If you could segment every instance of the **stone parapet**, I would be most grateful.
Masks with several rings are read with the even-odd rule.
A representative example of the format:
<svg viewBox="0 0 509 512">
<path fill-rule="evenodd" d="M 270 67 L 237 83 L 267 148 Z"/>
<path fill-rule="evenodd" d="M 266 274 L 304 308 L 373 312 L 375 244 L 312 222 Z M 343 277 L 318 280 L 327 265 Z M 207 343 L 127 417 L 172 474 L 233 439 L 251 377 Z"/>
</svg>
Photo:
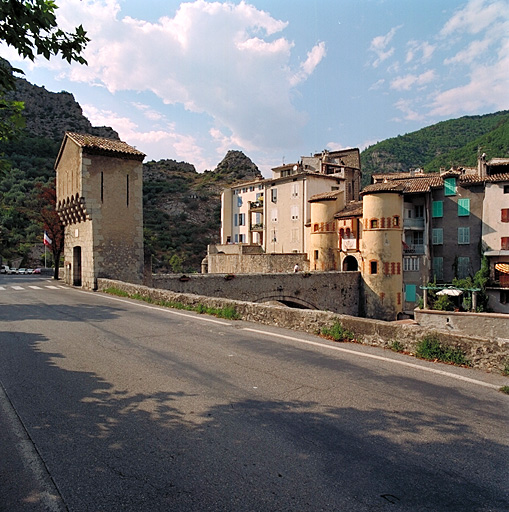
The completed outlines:
<svg viewBox="0 0 509 512">
<path fill-rule="evenodd" d="M 295 309 L 282 306 L 269 305 L 216 297 L 168 291 L 106 279 L 98 279 L 98 291 L 104 291 L 109 288 L 114 288 L 130 294 L 137 294 L 155 301 L 160 300 L 178 302 L 191 306 L 203 305 L 207 307 L 220 308 L 233 305 L 242 320 L 280 327 L 317 335 L 322 328 L 339 322 L 347 329 L 353 332 L 358 343 L 386 348 L 397 342 L 405 352 L 414 353 L 417 344 L 425 335 L 435 334 L 444 345 L 462 349 L 474 368 L 502 372 L 509 359 L 509 341 L 459 333 L 452 333 L 431 329 L 414 324 L 404 324 L 361 318 L 324 311 Z"/>
</svg>

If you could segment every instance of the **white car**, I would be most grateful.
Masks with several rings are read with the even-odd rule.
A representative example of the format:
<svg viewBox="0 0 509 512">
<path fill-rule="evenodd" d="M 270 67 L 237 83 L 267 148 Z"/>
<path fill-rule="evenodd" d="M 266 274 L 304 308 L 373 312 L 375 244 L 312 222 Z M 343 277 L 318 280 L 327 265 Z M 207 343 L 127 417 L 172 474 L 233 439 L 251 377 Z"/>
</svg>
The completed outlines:
<svg viewBox="0 0 509 512">
<path fill-rule="evenodd" d="M 18 274 L 23 275 L 27 273 L 27 269 L 25 268 L 18 268 L 17 271 Z"/>
</svg>

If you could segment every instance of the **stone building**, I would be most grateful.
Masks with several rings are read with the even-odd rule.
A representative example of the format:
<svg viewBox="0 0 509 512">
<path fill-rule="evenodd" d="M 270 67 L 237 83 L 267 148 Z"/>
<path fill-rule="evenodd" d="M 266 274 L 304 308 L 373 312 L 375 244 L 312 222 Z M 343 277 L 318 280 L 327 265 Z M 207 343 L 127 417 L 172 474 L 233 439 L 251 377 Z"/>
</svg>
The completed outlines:
<svg viewBox="0 0 509 512">
<path fill-rule="evenodd" d="M 144 256 L 143 241 L 143 224 L 142 163 L 145 155 L 122 141 L 75 133 L 66 132 L 55 164 L 56 174 L 57 211 L 64 225 L 65 233 L 64 258 L 64 278 L 66 283 L 88 289 L 97 289 L 97 278 L 101 277 L 117 279 L 134 283 L 141 283 L 143 279 Z"/>
</svg>

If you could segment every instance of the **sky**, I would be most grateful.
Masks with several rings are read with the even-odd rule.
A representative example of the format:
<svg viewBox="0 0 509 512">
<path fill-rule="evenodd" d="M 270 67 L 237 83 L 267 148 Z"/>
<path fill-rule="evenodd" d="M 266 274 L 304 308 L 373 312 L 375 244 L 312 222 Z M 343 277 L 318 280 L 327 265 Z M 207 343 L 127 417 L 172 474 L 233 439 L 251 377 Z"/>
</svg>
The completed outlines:
<svg viewBox="0 0 509 512">
<path fill-rule="evenodd" d="M 247 1 L 104 0 L 57 0 L 57 22 L 67 32 L 82 23 L 90 40 L 83 54 L 89 65 L 70 64 L 58 58 L 23 61 L 12 48 L 0 44 L 0 55 L 24 71 L 28 80 L 53 92 L 66 91 L 72 93 L 94 126 L 111 125 L 123 140 L 147 154 L 145 161 L 167 159 L 192 163 L 198 171 L 213 170 L 229 150 L 243 150 L 268 178 L 273 167 L 298 161 L 300 157 L 321 151 L 357 147 L 363 149 L 379 141 L 417 130 L 443 120 L 509 109 L 509 0 L 253 0 Z"/>
</svg>

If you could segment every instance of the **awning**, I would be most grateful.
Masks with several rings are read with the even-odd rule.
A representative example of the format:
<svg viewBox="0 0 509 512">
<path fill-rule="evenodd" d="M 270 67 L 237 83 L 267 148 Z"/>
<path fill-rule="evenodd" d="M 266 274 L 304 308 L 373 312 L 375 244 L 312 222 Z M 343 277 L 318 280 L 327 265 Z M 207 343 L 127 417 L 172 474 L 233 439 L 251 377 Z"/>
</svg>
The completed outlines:
<svg viewBox="0 0 509 512">
<path fill-rule="evenodd" d="M 441 290 L 435 295 L 441 295 L 458 296 L 462 294 L 464 292 L 460 290 L 452 288 L 446 288 Z"/>
<path fill-rule="evenodd" d="M 495 264 L 495 269 L 503 273 L 509 274 L 509 263 L 499 263 Z"/>
</svg>

